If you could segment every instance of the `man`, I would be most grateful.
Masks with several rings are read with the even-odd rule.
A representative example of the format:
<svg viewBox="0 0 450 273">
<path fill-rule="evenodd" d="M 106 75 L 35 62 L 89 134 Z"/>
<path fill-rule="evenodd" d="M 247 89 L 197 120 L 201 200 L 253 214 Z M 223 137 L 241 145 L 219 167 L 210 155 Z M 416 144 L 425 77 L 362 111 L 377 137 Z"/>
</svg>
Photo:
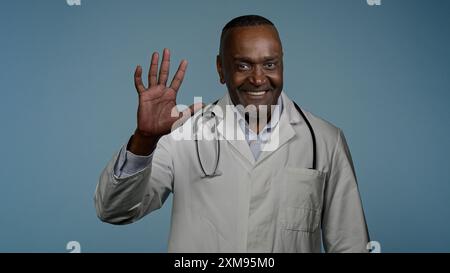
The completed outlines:
<svg viewBox="0 0 450 273">
<path fill-rule="evenodd" d="M 226 84 L 229 92 L 216 103 L 213 118 L 220 140 L 179 140 L 176 135 L 194 124 L 198 114 L 176 129 L 172 129 L 183 114 L 176 110 L 176 96 L 186 71 L 187 61 L 182 61 L 169 87 L 167 87 L 169 68 L 169 51 L 164 49 L 161 67 L 157 78 L 158 54 L 153 54 L 148 77 L 149 87 L 145 88 L 141 80 L 142 68 L 138 66 L 135 72 L 135 86 L 139 95 L 137 127 L 128 144 L 115 155 L 102 173 L 95 195 L 97 214 L 101 220 L 115 224 L 130 223 L 161 207 L 170 193 L 174 193 L 169 245 L 170 252 L 320 252 L 322 240 L 326 252 L 367 252 L 368 234 L 351 157 L 342 131 L 329 123 L 309 113 L 304 114 L 283 91 L 283 56 L 282 45 L 276 28 L 268 19 L 250 14 L 233 19 L 223 28 L 217 60 L 217 70 L 222 84 Z M 224 131 L 235 131 L 231 136 Z"/>
</svg>

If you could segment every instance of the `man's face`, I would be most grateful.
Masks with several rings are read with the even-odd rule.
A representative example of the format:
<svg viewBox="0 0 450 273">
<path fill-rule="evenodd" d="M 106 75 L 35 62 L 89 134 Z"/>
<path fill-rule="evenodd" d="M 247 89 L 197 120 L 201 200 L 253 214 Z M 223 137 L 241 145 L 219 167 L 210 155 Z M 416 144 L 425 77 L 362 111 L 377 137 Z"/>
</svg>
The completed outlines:
<svg viewBox="0 0 450 273">
<path fill-rule="evenodd" d="M 228 30 L 223 38 L 222 49 L 221 55 L 217 56 L 217 69 L 220 77 L 221 83 L 225 83 L 229 91 L 230 96 L 235 106 L 240 104 L 246 107 L 249 105 L 254 105 L 258 107 L 261 105 L 266 105 L 270 115 L 270 106 L 276 104 L 283 87 L 283 73 L 282 46 L 277 31 L 273 26 L 267 25 L 258 25 L 260 26 L 237 27 Z"/>
</svg>

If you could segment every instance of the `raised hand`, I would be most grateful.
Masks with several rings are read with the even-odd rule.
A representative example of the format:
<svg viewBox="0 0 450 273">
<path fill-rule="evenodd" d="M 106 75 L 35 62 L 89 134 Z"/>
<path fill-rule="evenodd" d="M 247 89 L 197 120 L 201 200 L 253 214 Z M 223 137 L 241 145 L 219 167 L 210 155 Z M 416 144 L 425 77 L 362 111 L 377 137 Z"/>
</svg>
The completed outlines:
<svg viewBox="0 0 450 273">
<path fill-rule="evenodd" d="M 156 51 L 152 54 L 151 63 L 148 75 L 148 88 L 145 87 L 142 81 L 142 67 L 137 65 L 134 76 L 134 83 L 139 96 L 139 104 L 137 114 L 137 128 L 129 147 L 132 152 L 138 154 L 147 154 L 153 150 L 152 146 L 156 145 L 157 140 L 162 136 L 170 133 L 172 127 L 176 121 L 186 115 L 176 110 L 176 99 L 177 93 L 182 83 L 187 67 L 187 60 L 182 60 L 171 82 L 170 86 L 166 86 L 169 74 L 170 60 L 170 53 L 168 49 L 164 49 L 161 66 L 158 74 L 158 65 L 159 55 Z M 193 105 L 186 111 L 192 111 L 201 109 L 201 105 Z"/>
</svg>

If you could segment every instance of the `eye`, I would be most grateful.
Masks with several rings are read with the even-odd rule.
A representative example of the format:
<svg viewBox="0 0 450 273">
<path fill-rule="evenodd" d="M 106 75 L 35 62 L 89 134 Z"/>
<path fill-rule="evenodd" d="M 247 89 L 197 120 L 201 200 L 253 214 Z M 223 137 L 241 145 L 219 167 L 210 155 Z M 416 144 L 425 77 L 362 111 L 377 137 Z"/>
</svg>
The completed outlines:
<svg viewBox="0 0 450 273">
<path fill-rule="evenodd" d="M 276 64 L 273 62 L 268 62 L 270 63 L 265 63 L 264 66 L 265 69 L 267 69 L 271 70 L 276 68 Z"/>
<path fill-rule="evenodd" d="M 244 63 L 239 63 L 237 66 L 240 71 L 246 71 L 250 70 L 250 66 L 248 64 Z"/>
</svg>

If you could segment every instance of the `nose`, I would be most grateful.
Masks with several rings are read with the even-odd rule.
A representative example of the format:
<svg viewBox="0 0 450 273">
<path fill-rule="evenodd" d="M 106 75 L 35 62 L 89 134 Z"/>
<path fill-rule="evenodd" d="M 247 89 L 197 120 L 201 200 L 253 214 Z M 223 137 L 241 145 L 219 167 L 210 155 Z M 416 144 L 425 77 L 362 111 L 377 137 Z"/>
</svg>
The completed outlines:
<svg viewBox="0 0 450 273">
<path fill-rule="evenodd" d="M 250 83 L 254 85 L 254 86 L 258 86 L 265 85 L 267 81 L 267 78 L 262 68 L 258 66 L 256 66 L 253 71 L 252 75 L 249 78 Z"/>
</svg>

